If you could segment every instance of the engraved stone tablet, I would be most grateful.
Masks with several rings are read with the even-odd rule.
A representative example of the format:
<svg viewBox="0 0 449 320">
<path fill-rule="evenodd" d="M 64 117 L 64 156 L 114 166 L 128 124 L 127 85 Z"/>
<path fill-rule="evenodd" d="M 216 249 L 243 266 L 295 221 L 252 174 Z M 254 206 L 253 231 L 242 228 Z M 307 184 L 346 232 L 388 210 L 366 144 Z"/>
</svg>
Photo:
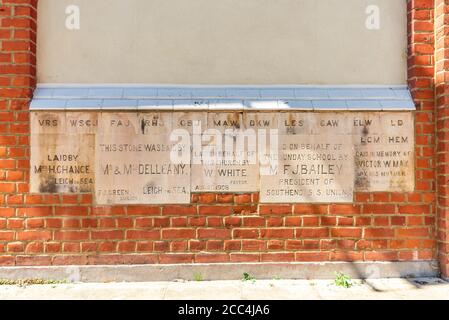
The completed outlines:
<svg viewBox="0 0 449 320">
<path fill-rule="evenodd" d="M 95 133 L 96 114 L 80 115 L 61 112 L 43 113 L 31 113 L 31 128 L 30 191 L 34 193 L 84 193 L 94 191 L 94 175 Z"/>
<path fill-rule="evenodd" d="M 374 192 L 379 191 L 402 192 L 412 192 L 414 188 L 414 128 L 413 115 L 407 112 L 399 113 L 390 112 L 386 113 L 358 113 L 353 115 L 353 119 L 355 154 L 356 175 L 355 186 L 357 191 L 367 191 Z"/>
<path fill-rule="evenodd" d="M 207 117 L 207 122 L 201 135 L 193 134 L 192 168 L 191 187 L 193 192 L 257 192 L 259 189 L 259 168 L 257 154 L 257 132 L 252 129 L 245 129 L 242 114 L 235 111 L 235 113 L 210 113 Z M 197 150 L 199 145 L 201 145 L 201 150 Z M 253 126 L 257 123 L 252 120 Z"/>
<path fill-rule="evenodd" d="M 414 165 L 415 144 L 413 114 L 409 112 L 200 112 L 181 111 L 177 112 L 40 112 L 31 112 L 31 130 L 30 191 L 34 193 L 73 193 L 94 192 L 97 204 L 149 204 L 190 203 L 190 192 L 259 192 L 262 203 L 328 203 L 353 202 L 353 192 L 412 192 L 415 186 Z"/>
<path fill-rule="evenodd" d="M 170 133 L 161 134 L 162 127 L 157 125 L 158 121 L 167 122 L 161 117 L 156 115 L 141 117 L 133 113 L 117 115 L 111 114 L 103 114 L 101 121 L 101 131 L 97 134 L 96 149 L 96 203 L 101 204 L 155 204 L 168 203 L 177 204 L 190 202 L 190 163 L 174 163 L 171 155 L 172 149 L 181 148 L 185 153 L 190 154 L 189 145 L 183 145 L 170 141 Z M 153 119 L 152 124 L 142 125 L 145 119 Z"/>
<path fill-rule="evenodd" d="M 320 203 L 353 202 L 353 184 L 354 178 L 353 153 L 352 144 L 344 143 L 332 137 L 321 135 L 306 136 L 302 135 L 280 135 L 279 140 L 279 163 L 269 175 L 261 175 L 261 202 L 268 203 Z"/>
</svg>

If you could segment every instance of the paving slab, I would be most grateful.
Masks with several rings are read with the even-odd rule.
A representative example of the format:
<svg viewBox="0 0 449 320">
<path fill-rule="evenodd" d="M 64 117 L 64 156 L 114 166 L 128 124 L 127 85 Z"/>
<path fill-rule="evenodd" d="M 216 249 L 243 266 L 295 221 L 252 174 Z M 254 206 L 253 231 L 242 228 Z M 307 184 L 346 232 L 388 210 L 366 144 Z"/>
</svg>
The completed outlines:
<svg viewBox="0 0 449 320">
<path fill-rule="evenodd" d="M 186 281 L 182 280 L 167 282 L 112 283 L 81 283 L 17 286 L 0 286 L 0 300 L 92 300 L 96 299 L 103 300 L 244 300 L 356 300 L 362 299 L 379 300 L 404 299 L 433 300 L 449 300 L 449 282 L 434 278 L 423 278 L 421 279 L 388 279 L 352 280 L 353 286 L 349 288 L 336 287 L 332 280 L 274 280 L 235 281 Z"/>
</svg>

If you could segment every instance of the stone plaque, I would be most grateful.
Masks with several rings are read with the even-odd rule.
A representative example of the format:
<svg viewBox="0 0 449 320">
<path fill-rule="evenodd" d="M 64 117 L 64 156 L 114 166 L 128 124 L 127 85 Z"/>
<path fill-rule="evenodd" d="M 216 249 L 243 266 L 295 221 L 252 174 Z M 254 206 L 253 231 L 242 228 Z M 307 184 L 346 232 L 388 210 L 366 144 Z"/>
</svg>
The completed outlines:
<svg viewBox="0 0 449 320">
<path fill-rule="evenodd" d="M 95 191 L 97 204 L 155 204 L 166 203 L 177 204 L 190 202 L 190 166 L 189 161 L 182 163 L 173 163 L 171 153 L 175 148 L 183 148 L 183 152 L 190 154 L 189 145 L 183 145 L 170 141 L 170 132 L 164 126 L 165 122 L 170 127 L 171 119 L 170 114 L 148 114 L 140 115 L 133 113 L 114 114 L 108 113 L 101 116 L 101 128 L 96 139 L 96 186 Z"/>
<path fill-rule="evenodd" d="M 274 166 L 271 173 L 261 175 L 261 189 L 260 194 L 261 202 L 268 203 L 320 203 L 353 202 L 354 183 L 353 149 L 351 144 L 345 143 L 334 137 L 323 135 L 279 135 L 279 142 L 278 165 Z"/>
<path fill-rule="evenodd" d="M 31 112 L 31 154 L 30 187 L 32 193 L 73 193 L 94 192 L 97 204 L 139 204 L 190 203 L 190 192 L 260 192 L 261 203 L 332 203 L 353 201 L 353 192 L 410 192 L 414 190 L 414 115 L 409 112 L 185 112 Z"/>
<path fill-rule="evenodd" d="M 96 120 L 96 114 L 61 113 L 31 113 L 31 158 L 30 163 L 31 167 L 30 192 L 35 193 L 85 193 L 94 191 L 94 165 Z"/>
<path fill-rule="evenodd" d="M 402 192 L 412 192 L 414 188 L 414 122 L 412 113 L 398 113 L 391 112 L 387 113 L 360 113 L 354 114 L 352 119 L 355 151 L 355 162 L 356 172 L 355 187 L 357 191 L 366 191 L 375 192 L 379 191 Z"/>
<path fill-rule="evenodd" d="M 257 154 L 257 132 L 251 129 L 245 129 L 243 117 L 242 113 L 236 112 L 230 113 L 209 113 L 207 116 L 207 122 L 200 124 L 204 131 L 196 130 L 192 137 L 192 169 L 191 186 L 192 192 L 257 192 L 259 189 L 259 164 Z"/>
</svg>

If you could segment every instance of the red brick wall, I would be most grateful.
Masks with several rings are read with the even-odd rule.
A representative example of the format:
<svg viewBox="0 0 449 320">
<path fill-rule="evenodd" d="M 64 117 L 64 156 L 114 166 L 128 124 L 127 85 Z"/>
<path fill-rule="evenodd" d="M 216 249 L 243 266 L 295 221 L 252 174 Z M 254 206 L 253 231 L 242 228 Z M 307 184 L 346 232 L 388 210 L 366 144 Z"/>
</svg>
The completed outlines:
<svg viewBox="0 0 449 320">
<path fill-rule="evenodd" d="M 94 207 L 91 194 L 67 195 L 41 195 L 28 193 L 29 165 L 29 116 L 27 108 L 35 78 L 35 52 L 36 0 L 0 0 L 0 40 L 1 44 L 0 67 L 0 265 L 120 264 L 199 262 L 284 261 L 397 261 L 428 260 L 437 258 L 435 234 L 436 216 L 436 187 L 434 158 L 435 140 L 434 95 L 434 53 L 433 0 L 409 0 L 408 7 L 410 42 L 409 51 L 409 83 L 417 106 L 416 119 L 416 193 L 357 193 L 355 205 L 259 205 L 258 194 L 194 194 L 191 206 L 134 206 Z"/>
<path fill-rule="evenodd" d="M 449 247 L 448 243 L 449 223 L 449 200 L 448 196 L 449 188 L 449 181 L 448 177 L 449 171 L 449 109 L 447 106 L 449 103 L 449 81 L 448 77 L 449 73 L 449 5 L 448 1 L 436 0 L 435 3 L 436 10 L 435 25 L 435 33 L 436 39 L 435 44 L 435 62 L 436 74 L 435 78 L 436 94 L 437 141 L 437 153 L 436 157 L 437 165 L 437 183 L 438 187 L 437 208 L 437 233 L 439 257 L 442 273 L 445 277 L 449 277 Z"/>
</svg>

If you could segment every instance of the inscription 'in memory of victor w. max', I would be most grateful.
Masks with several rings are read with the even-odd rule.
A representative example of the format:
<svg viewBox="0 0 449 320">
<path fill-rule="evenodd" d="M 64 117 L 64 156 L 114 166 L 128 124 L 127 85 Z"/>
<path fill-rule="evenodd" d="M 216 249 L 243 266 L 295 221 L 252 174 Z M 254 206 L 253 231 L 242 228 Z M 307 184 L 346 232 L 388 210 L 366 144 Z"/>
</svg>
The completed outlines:
<svg viewBox="0 0 449 320">
<path fill-rule="evenodd" d="M 31 171 L 30 184 L 32 193 L 94 193 L 97 204 L 144 204 L 189 203 L 191 192 L 260 192 L 261 202 L 272 203 L 321 202 L 353 202 L 353 192 L 375 192 L 379 191 L 408 192 L 414 190 L 414 137 L 413 114 L 406 112 L 287 112 L 283 113 L 263 112 L 223 112 L 219 113 L 187 112 L 100 113 L 96 112 L 32 112 L 31 117 Z M 177 138 L 177 130 L 189 134 L 187 139 Z M 181 160 L 173 161 L 173 153 L 186 155 Z M 175 140 L 169 137 L 174 133 Z"/>
</svg>

